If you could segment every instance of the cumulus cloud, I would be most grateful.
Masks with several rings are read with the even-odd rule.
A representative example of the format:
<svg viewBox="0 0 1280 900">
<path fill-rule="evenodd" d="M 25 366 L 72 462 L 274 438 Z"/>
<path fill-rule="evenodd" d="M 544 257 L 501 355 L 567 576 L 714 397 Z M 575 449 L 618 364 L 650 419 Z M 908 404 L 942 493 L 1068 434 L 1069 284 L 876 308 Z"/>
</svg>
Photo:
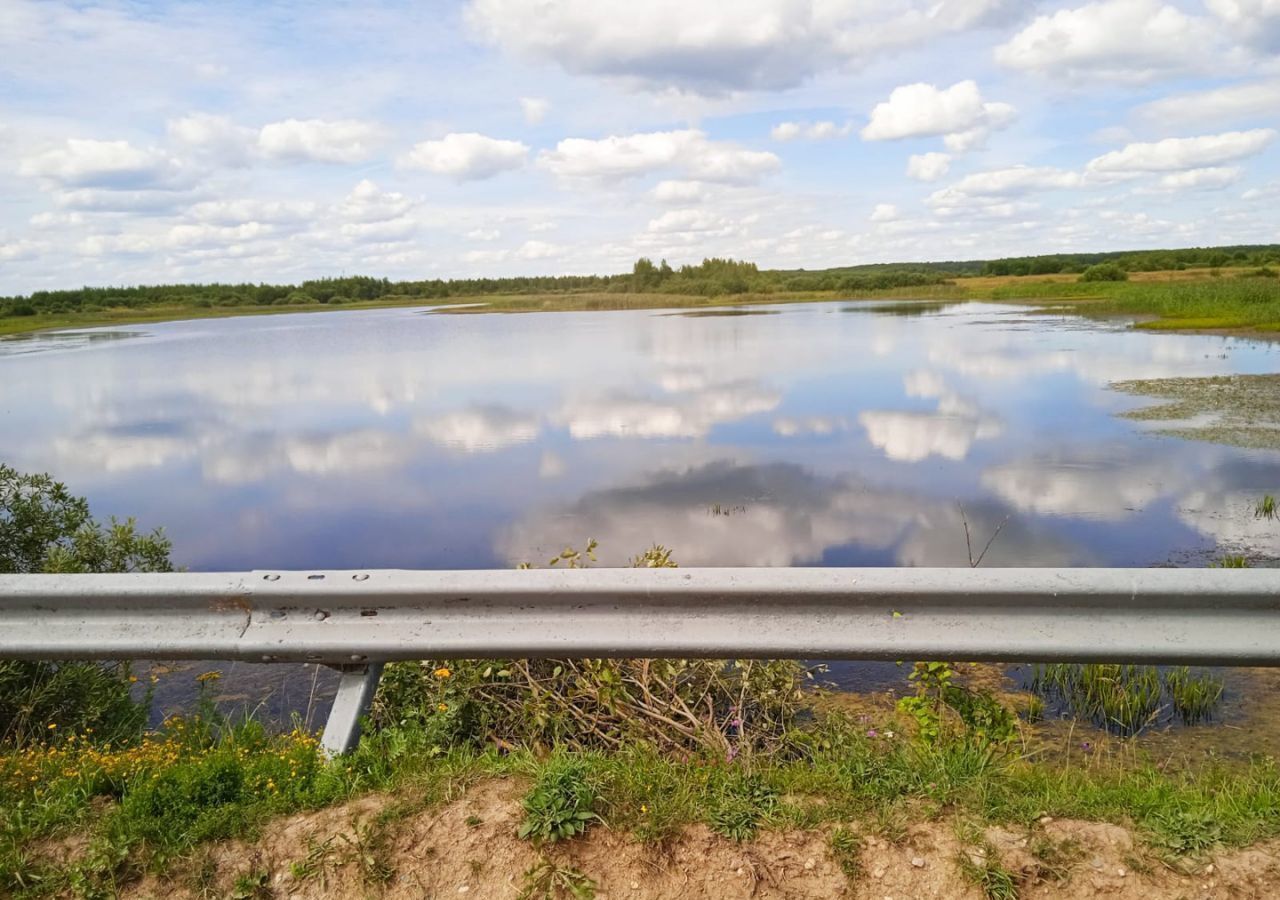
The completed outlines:
<svg viewBox="0 0 1280 900">
<path fill-rule="evenodd" d="M 1270 129 L 1254 129 L 1220 134 L 1185 138 L 1168 138 L 1157 142 L 1129 144 L 1122 149 L 1099 156 L 1088 163 L 1087 171 L 1103 175 L 1116 174 L 1165 172 L 1215 166 L 1255 155 L 1260 152 L 1274 140 L 1277 131 Z"/>
<path fill-rule="evenodd" d="M 250 128 L 238 125 L 226 116 L 203 113 L 194 113 L 166 123 L 169 138 L 181 146 L 229 165 L 240 165 L 249 161 L 259 134 Z"/>
<path fill-rule="evenodd" d="M 943 90 L 925 82 L 900 86 L 892 91 L 888 100 L 880 103 L 873 110 L 868 123 L 860 133 L 864 140 L 874 141 L 933 136 L 941 136 L 951 152 L 963 152 L 981 144 L 990 131 L 1008 126 L 1016 116 L 1016 110 L 1010 104 L 984 101 L 976 82 L 967 79 Z"/>
<path fill-rule="evenodd" d="M 244 165 L 256 159 L 280 162 L 356 163 L 369 159 L 387 139 L 385 129 L 376 123 L 360 120 L 290 119 L 269 123 L 257 129 L 239 125 L 227 116 L 198 112 L 167 122 L 167 132 L 173 142 L 206 160 L 224 165 Z"/>
<path fill-rule="evenodd" d="M 698 209 L 682 209 L 678 210 L 670 210 L 648 222 L 647 231 L 657 233 L 679 233 L 716 231 L 724 229 L 731 224 L 727 219 L 711 212 Z"/>
<path fill-rule="evenodd" d="M 1160 186 L 1168 190 L 1220 190 L 1235 183 L 1242 177 L 1242 169 L 1238 167 L 1210 167 L 1187 170 L 1163 176 L 1160 180 Z"/>
<path fill-rule="evenodd" d="M 266 159 L 296 161 L 311 161 L 331 163 L 353 163 L 369 159 L 382 143 L 384 136 L 381 127 L 373 123 L 355 120 L 289 119 L 264 125 L 257 136 L 257 149 Z"/>
<path fill-rule="evenodd" d="M 813 140 L 825 140 L 848 136 L 852 130 L 852 123 L 846 123 L 838 126 L 834 121 L 825 120 L 816 122 L 782 122 L 772 128 L 770 134 L 774 140 L 786 142 L 798 139 Z"/>
<path fill-rule="evenodd" d="M 354 223 L 382 222 L 404 216 L 414 205 L 410 199 L 398 192 L 384 192 L 372 180 L 364 179 L 359 182 L 338 208 L 338 214 L 348 221 Z"/>
<path fill-rule="evenodd" d="M 663 180 L 653 188 L 651 195 L 657 202 L 667 204 L 677 204 L 696 203 L 704 201 L 709 195 L 708 186 L 699 181 L 681 180 Z"/>
<path fill-rule="evenodd" d="M 421 169 L 463 181 L 488 179 L 502 172 L 523 168 L 530 150 L 528 146 L 518 141 L 491 138 L 477 133 L 452 133 L 439 140 L 431 140 L 418 143 L 399 161 L 402 168 Z"/>
<path fill-rule="evenodd" d="M 899 214 L 897 207 L 895 205 L 887 203 L 876 204 L 869 218 L 870 222 L 885 222 L 892 221 L 898 218 Z"/>
<path fill-rule="evenodd" d="M 179 160 L 159 149 L 136 147 L 126 141 L 107 141 L 87 139 L 68 139 L 63 144 L 22 160 L 18 169 L 22 175 L 36 177 L 61 188 L 97 188 L 110 190 L 165 189 L 187 186 L 186 174 Z"/>
<path fill-rule="evenodd" d="M 906 172 L 907 176 L 915 180 L 926 182 L 936 181 L 947 175 L 950 169 L 951 157 L 948 153 L 934 152 L 922 154 L 914 154 L 909 157 Z"/>
<path fill-rule="evenodd" d="M 470 0 L 466 18 L 482 37 L 523 58 L 556 64 L 573 73 L 619 79 L 628 84 L 649 89 L 674 89 L 709 94 L 740 90 L 775 90 L 796 86 L 818 72 L 862 62 L 892 49 L 920 44 L 940 36 L 990 23 L 1015 11 L 1019 5 L 1008 0 L 903 0 L 890 4 L 827 3 L 820 0 L 744 0 L 729 5 L 718 0 L 652 0 L 643 4 L 622 0 L 571 0 L 534 6 L 522 0 Z"/>
<path fill-rule="evenodd" d="M 1280 109 L 1280 81 L 1270 80 L 1241 83 L 1207 90 L 1169 96 L 1144 104 L 1135 111 L 1139 119 L 1161 127 L 1218 122 L 1237 122 L 1243 120 L 1274 120 L 1275 110 Z"/>
<path fill-rule="evenodd" d="M 750 184 L 779 169 L 782 163 L 774 153 L 744 149 L 730 142 L 712 141 L 699 130 L 672 131 L 640 133 L 624 136 L 612 136 L 598 140 L 575 138 L 562 139 L 554 149 L 541 152 L 537 164 L 557 177 L 569 181 L 616 181 L 666 170 L 678 170 L 691 179 L 734 184 Z"/>
<path fill-rule="evenodd" d="M 1066 189 L 1080 186 L 1084 179 L 1077 173 L 1052 167 L 1015 166 L 1009 168 L 970 174 L 949 187 L 936 191 L 927 199 L 927 203 L 936 209 L 962 208 L 985 203 L 1001 202 L 1009 198 L 1045 190 Z"/>
<path fill-rule="evenodd" d="M 550 109 L 550 101 L 544 98 L 528 97 L 522 97 L 519 101 L 524 118 L 527 123 L 533 125 L 539 124 L 543 121 Z"/>
<path fill-rule="evenodd" d="M 1104 0 L 1040 16 L 995 51 L 996 62 L 1013 69 L 1082 80 L 1147 81 L 1159 76 L 1186 71 L 1204 64 L 1212 29 L 1207 21 L 1158 0 Z"/>
<path fill-rule="evenodd" d="M 245 199 L 233 200 L 206 201 L 195 204 L 187 212 L 188 216 L 200 221 L 218 225 L 227 225 L 248 222 L 259 222 L 284 225 L 302 223 L 315 217 L 319 208 L 315 202 Z"/>
<path fill-rule="evenodd" d="M 535 240 L 527 240 L 514 252 L 517 258 L 525 260 L 535 260 L 555 258 L 563 255 L 564 248 L 556 244 Z"/>
<path fill-rule="evenodd" d="M 1280 53 L 1280 0 L 1206 0 L 1206 4 L 1213 13 L 1226 23 L 1232 33 L 1249 46 L 1264 53 Z"/>
</svg>

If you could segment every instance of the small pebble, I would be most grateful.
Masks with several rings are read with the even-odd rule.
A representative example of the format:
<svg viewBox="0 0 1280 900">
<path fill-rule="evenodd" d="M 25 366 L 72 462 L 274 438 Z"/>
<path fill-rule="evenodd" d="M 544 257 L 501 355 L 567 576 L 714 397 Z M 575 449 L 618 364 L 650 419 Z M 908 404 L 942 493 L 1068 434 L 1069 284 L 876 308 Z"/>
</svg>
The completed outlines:
<svg viewBox="0 0 1280 900">
<path fill-rule="evenodd" d="M 640 887 L 640 883 L 636 881 L 632 881 L 630 884 L 631 890 L 638 890 Z"/>
<path fill-rule="evenodd" d="M 460 894 L 464 894 L 469 892 L 470 888 L 468 884 L 464 884 L 459 887 L 457 892 Z"/>
<path fill-rule="evenodd" d="M 1122 867 L 1117 870 L 1118 876 L 1122 878 L 1126 876 L 1126 870 Z"/>
<path fill-rule="evenodd" d="M 804 866 L 804 870 L 813 870 L 816 866 L 816 862 L 814 858 L 810 858 L 805 861 Z"/>
<path fill-rule="evenodd" d="M 925 860 L 921 857 L 918 856 L 911 858 L 910 863 L 913 867 L 918 868 L 923 868 L 925 865 Z"/>
<path fill-rule="evenodd" d="M 1104 861 L 1100 858 L 1096 857 L 1090 861 L 1090 865 L 1095 869 L 1100 870 L 1104 868 Z"/>
<path fill-rule="evenodd" d="M 1208 864 L 1205 869 L 1205 874 L 1213 874 L 1215 868 L 1213 864 Z"/>
<path fill-rule="evenodd" d="M 737 875 L 741 876 L 745 875 L 745 868 L 743 867 L 739 867 L 736 871 Z"/>
<path fill-rule="evenodd" d="M 882 867 L 876 867 L 872 872 L 872 877 L 876 879 L 881 879 L 884 875 L 886 870 Z"/>
<path fill-rule="evenodd" d="M 1044 825 L 1048 825 L 1054 821 L 1052 817 L 1049 816 L 1045 816 L 1039 819 L 1039 824 Z"/>
</svg>

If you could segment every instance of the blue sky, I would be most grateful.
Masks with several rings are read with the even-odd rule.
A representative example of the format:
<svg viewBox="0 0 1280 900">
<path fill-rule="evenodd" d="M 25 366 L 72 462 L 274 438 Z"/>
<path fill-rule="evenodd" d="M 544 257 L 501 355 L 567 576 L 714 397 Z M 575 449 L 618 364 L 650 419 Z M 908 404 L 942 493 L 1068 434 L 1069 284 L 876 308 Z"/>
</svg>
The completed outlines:
<svg viewBox="0 0 1280 900">
<path fill-rule="evenodd" d="M 1280 0 L 1106 0 L 1085 4 L 999 0 L 650 0 L 478 0 L 406 3 L 0 2 L 0 294 L 78 285 L 223 280 L 287 281 L 346 272 L 413 278 L 622 271 L 641 254 L 683 264 L 712 254 L 748 258 L 770 267 L 818 267 L 880 261 L 967 258 L 1042 252 L 1280 241 Z"/>
</svg>

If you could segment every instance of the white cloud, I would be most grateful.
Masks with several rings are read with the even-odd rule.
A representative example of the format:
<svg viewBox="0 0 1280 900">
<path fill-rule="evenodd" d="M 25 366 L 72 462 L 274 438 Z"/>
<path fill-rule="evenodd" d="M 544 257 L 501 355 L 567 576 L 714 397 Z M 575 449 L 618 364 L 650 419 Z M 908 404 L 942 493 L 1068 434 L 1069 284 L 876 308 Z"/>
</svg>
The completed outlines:
<svg viewBox="0 0 1280 900">
<path fill-rule="evenodd" d="M 112 190 L 163 189 L 177 186 L 184 181 L 184 169 L 178 160 L 159 149 L 136 147 L 126 141 L 106 141 L 86 139 L 67 139 L 63 145 L 24 159 L 18 167 L 21 174 L 40 178 L 59 187 L 108 189 Z"/>
<path fill-rule="evenodd" d="M 952 157 L 948 154 L 939 152 L 931 152 L 923 154 L 914 154 L 909 157 L 906 172 L 907 176 L 915 180 L 926 182 L 936 181 L 948 174 Z"/>
<path fill-rule="evenodd" d="M 895 87 L 887 101 L 879 103 L 872 111 L 869 122 L 860 133 L 864 140 L 874 141 L 943 135 L 948 149 L 954 152 L 964 152 L 982 143 L 990 131 L 1007 126 L 1016 116 L 1016 109 L 1007 103 L 984 102 L 976 82 L 967 79 L 944 89 L 923 82 Z"/>
<path fill-rule="evenodd" d="M 1242 169 L 1238 167 L 1211 167 L 1187 170 L 1166 175 L 1160 179 L 1161 187 L 1171 190 L 1218 190 L 1236 183 L 1242 175 Z"/>
<path fill-rule="evenodd" d="M 383 192 L 372 180 L 364 179 L 357 184 L 338 209 L 338 213 L 349 222 L 356 223 L 382 222 L 404 216 L 414 205 L 410 199 L 398 192 Z"/>
<path fill-rule="evenodd" d="M 1140 119 L 1166 128 L 1180 125 L 1260 119 L 1273 120 L 1280 105 L 1280 81 L 1256 81 L 1189 93 L 1173 95 L 1145 104 L 1135 111 Z"/>
<path fill-rule="evenodd" d="M 984 25 L 1017 9 L 1010 0 L 899 0 L 893 4 L 834 3 L 823 0 L 742 0 L 732 4 L 714 0 L 566 0 L 552 4 L 530 4 L 522 0 L 470 0 L 466 18 L 484 38 L 524 58 L 558 64 L 570 72 L 619 79 L 634 86 L 714 94 L 737 90 L 773 90 L 796 86 L 818 72 L 860 63 L 895 48 L 917 45 L 942 35 Z"/>
<path fill-rule="evenodd" d="M 727 142 L 710 141 L 703 132 L 696 130 L 639 133 L 625 136 L 612 136 L 597 140 L 574 138 L 560 140 L 555 149 L 541 152 L 537 164 L 562 180 L 615 181 L 675 168 L 696 180 L 740 184 L 752 183 L 780 168 L 781 163 L 777 156 L 769 152 L 748 150 Z"/>
<path fill-rule="evenodd" d="M 489 229 L 479 228 L 468 231 L 463 235 L 469 240 L 489 242 L 500 239 L 501 235 L 501 231 L 494 229 Z"/>
<path fill-rule="evenodd" d="M 1212 41 L 1212 29 L 1206 20 L 1192 16 L 1157 0 L 1104 0 L 1040 16 L 995 51 L 996 61 L 1009 68 L 1081 80 L 1145 81 L 1162 75 L 1194 69 L 1203 64 Z"/>
<path fill-rule="evenodd" d="M 544 98 L 526 97 L 521 97 L 519 101 L 525 121 L 531 125 L 541 124 L 551 107 L 550 101 Z"/>
<path fill-rule="evenodd" d="M 384 140 L 383 130 L 377 124 L 356 120 L 289 119 L 264 125 L 257 136 L 257 149 L 266 159 L 292 161 L 311 161 L 331 163 L 351 163 L 363 161 L 371 157 Z"/>
<path fill-rule="evenodd" d="M 204 113 L 194 113 L 167 123 L 167 133 L 172 140 L 186 148 L 211 157 L 225 164 L 238 165 L 247 162 L 258 136 L 254 130 L 234 123 L 229 117 Z"/>
<path fill-rule="evenodd" d="M 241 199 L 237 200 L 209 201 L 198 203 L 188 210 L 187 215 L 199 221 L 220 225 L 229 225 L 247 222 L 260 222 L 272 224 L 295 224 L 314 218 L 318 211 L 318 204 L 306 201 L 289 201 Z"/>
<path fill-rule="evenodd" d="M 1264 53 L 1280 53 L 1280 0 L 1206 0 L 1206 4 L 1211 11 L 1226 23 L 1233 34 L 1252 47 Z"/>
<path fill-rule="evenodd" d="M 874 208 L 869 218 L 870 222 L 885 222 L 892 221 L 898 218 L 899 214 L 897 207 L 895 205 L 887 203 L 878 203 Z"/>
<path fill-rule="evenodd" d="M 431 140 L 419 143 L 399 161 L 403 168 L 423 169 L 461 181 L 486 179 L 503 172 L 522 168 L 525 164 L 529 149 L 526 144 L 516 141 L 491 138 L 477 133 L 452 133 L 439 140 Z"/>
<path fill-rule="evenodd" d="M 1164 172 L 1215 166 L 1258 154 L 1277 136 L 1274 129 L 1255 129 L 1220 134 L 1185 138 L 1168 138 L 1157 142 L 1129 144 L 1122 149 L 1105 154 L 1090 161 L 1087 168 L 1090 173 L 1106 175 L 1113 174 Z"/>
<path fill-rule="evenodd" d="M 701 182 L 684 180 L 663 180 L 654 187 L 651 193 L 656 202 L 674 204 L 695 203 L 704 201 L 708 196 L 708 187 Z"/>
<path fill-rule="evenodd" d="M 555 258 L 563 255 L 565 249 L 558 245 L 536 240 L 527 240 L 514 252 L 517 258 L 525 260 L 535 260 Z"/>
<path fill-rule="evenodd" d="M 1040 191 L 1078 187 L 1084 181 L 1078 173 L 1051 167 L 1037 167 L 1017 166 L 1009 168 L 970 174 L 949 187 L 934 192 L 927 201 L 930 206 L 937 208 L 964 206 L 975 199 L 984 200 L 1017 196 Z"/>
<path fill-rule="evenodd" d="M 730 224 L 728 220 L 711 212 L 698 209 L 668 210 L 648 223 L 647 230 L 656 233 L 681 233 L 714 231 L 724 229 Z"/>
<path fill-rule="evenodd" d="M 852 130 L 852 123 L 846 123 L 838 126 L 834 121 L 825 120 L 811 123 L 793 122 L 782 122 L 772 128 L 770 134 L 774 140 L 786 142 L 797 139 L 816 140 L 826 140 L 848 136 Z"/>
</svg>

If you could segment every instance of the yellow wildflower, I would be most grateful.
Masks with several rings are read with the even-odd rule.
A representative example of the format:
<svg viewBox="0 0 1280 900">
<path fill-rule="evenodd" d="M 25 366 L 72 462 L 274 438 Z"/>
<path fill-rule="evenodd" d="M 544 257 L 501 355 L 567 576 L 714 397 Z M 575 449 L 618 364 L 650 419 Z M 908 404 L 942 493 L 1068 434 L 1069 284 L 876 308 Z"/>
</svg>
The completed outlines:
<svg viewBox="0 0 1280 900">
<path fill-rule="evenodd" d="M 448 705 L 444 703 L 439 703 L 437 709 L 441 712 L 446 712 L 448 709 Z"/>
<path fill-rule="evenodd" d="M 442 667 L 435 670 L 434 674 L 437 678 L 446 679 L 450 677 L 452 673 L 448 667 Z"/>
</svg>

